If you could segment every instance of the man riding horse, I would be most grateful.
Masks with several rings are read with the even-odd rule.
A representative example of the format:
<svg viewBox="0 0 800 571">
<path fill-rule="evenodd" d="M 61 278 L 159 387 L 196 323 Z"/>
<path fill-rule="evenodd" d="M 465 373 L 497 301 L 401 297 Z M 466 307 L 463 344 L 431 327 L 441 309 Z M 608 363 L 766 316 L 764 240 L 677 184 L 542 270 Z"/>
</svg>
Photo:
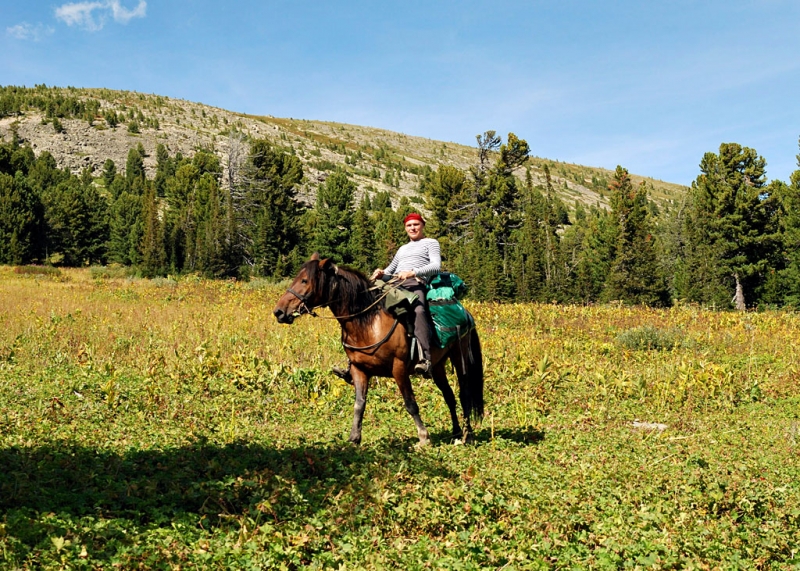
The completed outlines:
<svg viewBox="0 0 800 571">
<path fill-rule="evenodd" d="M 426 290 L 425 285 L 426 279 L 439 273 L 441 266 L 440 244 L 436 239 L 425 237 L 425 222 L 420 214 L 414 212 L 407 215 L 404 220 L 404 228 L 411 241 L 400 247 L 390 264 L 385 269 L 376 269 L 370 277 L 373 281 L 387 275 L 395 275 L 400 281 L 399 286 L 417 295 L 420 303 L 414 303 L 414 332 L 420 346 L 421 358 L 414 368 L 414 373 L 428 375 L 431 368 L 431 357 L 432 333 L 425 303 Z"/>
<path fill-rule="evenodd" d="M 391 262 L 386 268 L 374 270 L 370 278 L 373 281 L 391 276 L 399 280 L 396 285 L 416 295 L 419 300 L 413 304 L 414 316 L 414 332 L 422 358 L 414 365 L 414 373 L 426 376 L 430 374 L 432 366 L 431 357 L 432 331 L 425 301 L 426 290 L 425 285 L 427 279 L 439 273 L 441 266 L 440 244 L 437 240 L 425 236 L 425 221 L 419 213 L 413 212 L 404 217 L 404 228 L 410 240 L 407 244 L 400 247 Z M 351 383 L 349 368 L 333 367 L 333 373 Z"/>
<path fill-rule="evenodd" d="M 322 259 L 315 253 L 301 268 L 290 286 L 278 301 L 273 312 L 278 322 L 289 324 L 302 315 L 316 316 L 314 309 L 327 306 L 341 327 L 342 344 L 348 359 L 348 369 L 334 369 L 335 373 L 353 385 L 355 390 L 354 415 L 349 440 L 354 443 L 361 442 L 361 429 L 370 377 L 394 377 L 407 410 L 416 424 L 420 445 L 430 443 L 428 431 L 421 419 L 409 375 L 415 373 L 431 377 L 442 393 L 451 416 L 454 441 L 470 441 L 472 432 L 471 421 L 481 420 L 484 412 L 483 361 L 479 338 L 472 317 L 462 308 L 468 322 L 460 335 L 448 338 L 442 346 L 441 339 L 434 338 L 425 306 L 425 279 L 439 273 L 441 259 L 438 241 L 424 237 L 425 222 L 419 214 L 413 212 L 404 219 L 404 228 L 411 241 L 400 248 L 389 266 L 374 271 L 371 280 L 358 271 L 339 267 L 330 259 Z M 415 332 L 420 355 L 416 357 L 415 345 L 398 324 L 401 319 L 388 311 L 381 302 L 387 296 L 374 286 L 374 279 L 390 277 L 412 292 L 414 315 Z M 457 414 L 455 395 L 447 380 L 446 365 L 448 361 L 456 372 L 465 424 L 463 430 Z"/>
</svg>

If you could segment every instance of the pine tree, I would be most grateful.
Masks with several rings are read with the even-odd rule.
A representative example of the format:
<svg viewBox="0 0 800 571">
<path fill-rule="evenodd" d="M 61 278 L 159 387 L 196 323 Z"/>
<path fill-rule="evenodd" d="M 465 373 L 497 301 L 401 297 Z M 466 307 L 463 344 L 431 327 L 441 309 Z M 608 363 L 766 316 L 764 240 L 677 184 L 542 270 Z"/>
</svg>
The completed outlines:
<svg viewBox="0 0 800 571">
<path fill-rule="evenodd" d="M 376 259 L 376 255 L 377 245 L 375 240 L 376 236 L 374 224 L 369 212 L 370 208 L 369 194 L 365 194 L 354 214 L 352 228 L 350 249 L 353 258 L 352 264 L 355 268 L 369 274 L 379 263 Z"/>
<path fill-rule="evenodd" d="M 766 161 L 752 149 L 733 143 L 722 143 L 719 154 L 706 153 L 700 165 L 701 173 L 692 185 L 691 202 L 684 224 L 685 244 L 681 253 L 686 274 L 683 284 L 685 288 L 677 292 L 680 297 L 720 307 L 728 307 L 734 304 L 742 310 L 745 303 L 755 303 L 755 291 L 769 267 L 772 250 L 777 239 L 777 218 L 774 214 L 776 198 L 765 193 L 766 177 L 765 171 Z"/>
<path fill-rule="evenodd" d="M 790 184 L 779 185 L 778 192 L 772 192 L 773 195 L 777 194 L 781 206 L 779 219 L 781 238 L 780 250 L 781 258 L 778 277 L 780 284 L 780 298 L 774 301 L 796 307 L 800 307 L 800 168 L 790 175 Z M 797 157 L 797 165 L 800 167 L 800 153 Z"/>
<path fill-rule="evenodd" d="M 545 165 L 546 186 L 544 195 L 534 187 L 530 169 L 526 169 L 526 180 L 520 201 L 520 208 L 524 214 L 521 226 L 512 232 L 512 242 L 517 245 L 512 250 L 513 267 L 516 296 L 518 300 L 535 301 L 547 301 L 558 298 L 560 273 L 559 254 L 558 215 L 548 167 Z"/>
<path fill-rule="evenodd" d="M 7 264 L 28 264 L 34 261 L 38 261 L 42 256 L 42 244 L 41 239 L 43 224 L 43 210 L 40 200 L 28 183 L 22 172 L 18 170 L 15 177 L 0 172 L 0 263 Z"/>
<path fill-rule="evenodd" d="M 110 190 L 111 186 L 114 181 L 117 174 L 116 166 L 113 160 L 109 158 L 104 163 L 103 170 L 101 175 L 101 179 L 103 180 L 105 188 Z"/>
<path fill-rule="evenodd" d="M 424 189 L 434 216 L 435 228 L 440 230 L 444 256 L 451 261 L 451 268 L 470 284 L 472 296 L 485 299 L 512 299 L 515 294 L 516 277 L 514 268 L 520 264 L 513 233 L 522 225 L 523 217 L 517 180 L 513 173 L 526 162 L 530 151 L 527 142 L 510 133 L 505 145 L 493 130 L 477 136 L 478 148 L 478 163 L 470 169 L 471 180 L 465 180 L 457 170 L 440 168 L 442 174 L 427 180 Z M 475 281 L 487 281 L 479 286 Z"/>
<path fill-rule="evenodd" d="M 165 273 L 167 262 L 166 252 L 164 246 L 164 239 L 163 228 L 158 216 L 158 203 L 154 184 L 147 184 L 142 200 L 142 210 L 143 232 L 141 246 L 141 266 L 143 274 L 147 277 L 154 277 Z"/>
<path fill-rule="evenodd" d="M 338 263 L 349 264 L 353 262 L 351 235 L 353 226 L 353 205 L 356 186 L 343 170 L 338 170 L 327 178 L 323 185 L 318 189 L 316 207 L 316 224 L 312 241 L 312 248 L 323 258 L 332 257 Z"/>
<path fill-rule="evenodd" d="M 515 253 L 515 244 L 511 233 L 522 224 L 522 214 L 519 206 L 520 194 L 517 180 L 513 172 L 527 161 L 530 151 L 527 142 L 509 133 L 507 143 L 499 146 L 497 158 L 491 169 L 486 170 L 483 158 L 484 152 L 479 138 L 479 165 L 472 169 L 475 200 L 470 217 L 469 229 L 464 241 L 465 259 L 470 260 L 469 265 L 458 271 L 470 277 L 470 283 L 491 278 L 491 282 L 474 289 L 476 293 L 483 290 L 488 299 L 512 299 L 515 295 L 515 277 L 513 269 L 513 260 Z M 484 134 L 484 142 L 488 139 L 490 147 L 500 140 L 489 136 L 491 131 Z M 473 266 L 481 257 L 480 252 L 484 253 L 482 262 L 477 266 Z"/>
<path fill-rule="evenodd" d="M 166 181 L 166 197 L 168 206 L 164 219 L 164 227 L 167 259 L 172 271 L 178 272 L 194 270 L 194 251 L 196 244 L 196 221 L 193 210 L 195 186 L 200 177 L 199 170 L 188 161 L 184 161 L 176 169 L 175 175 Z"/>
<path fill-rule="evenodd" d="M 167 206 L 163 222 L 168 265 L 176 272 L 196 270 L 197 259 L 196 254 L 198 243 L 198 225 L 203 219 L 202 211 L 207 199 L 207 190 L 202 190 L 198 197 L 198 184 L 205 175 L 214 181 L 218 175 L 218 164 L 204 160 L 188 160 L 176 155 L 175 174 L 165 180 L 165 190 Z M 206 164 L 210 168 L 210 172 L 205 172 Z"/>
<path fill-rule="evenodd" d="M 144 192 L 145 178 L 144 160 L 145 156 L 144 147 L 140 144 L 135 148 L 131 148 L 128 153 L 126 162 L 125 177 L 128 187 L 128 191 L 139 196 Z"/>
<path fill-rule="evenodd" d="M 111 206 L 109 214 L 109 232 L 110 236 L 108 248 L 108 257 L 110 261 L 123 265 L 136 266 L 141 263 L 141 247 L 143 232 L 143 222 L 142 197 L 123 191 Z"/>
<path fill-rule="evenodd" d="M 224 200 L 225 204 L 224 215 L 225 219 L 223 252 L 225 263 L 225 276 L 240 276 L 241 258 L 241 243 L 240 243 L 232 192 L 230 188 L 224 190 Z M 288 270 L 289 274 L 294 273 L 296 268 L 292 265 Z"/>
<path fill-rule="evenodd" d="M 371 209 L 375 212 L 380 212 L 386 209 L 392 209 L 391 197 L 388 192 L 384 191 L 376 193 L 374 198 L 371 204 Z"/>
<path fill-rule="evenodd" d="M 611 195 L 611 220 L 613 225 L 614 243 L 613 260 L 606 281 L 602 297 L 606 300 L 618 300 L 631 304 L 641 304 L 653 306 L 664 306 L 669 304 L 669 295 L 665 281 L 659 273 L 654 238 L 648 216 L 647 199 L 647 189 L 644 182 L 634 189 L 627 170 L 618 166 L 609 188 Z"/>
<path fill-rule="evenodd" d="M 431 213 L 428 231 L 439 238 L 444 250 L 451 237 L 458 236 L 460 227 L 464 226 L 467 220 L 465 204 L 469 204 L 468 190 L 466 174 L 456 167 L 441 165 L 437 170 L 426 177 L 423 181 L 421 191 L 426 197 L 426 206 Z"/>
<path fill-rule="evenodd" d="M 227 264 L 225 258 L 225 220 L 219 185 L 214 176 L 209 173 L 204 173 L 196 185 L 194 196 L 195 201 L 192 209 L 196 222 L 196 245 L 194 250 L 196 259 L 193 264 L 197 270 L 210 277 L 219 277 L 225 274 L 227 270 Z"/>
<path fill-rule="evenodd" d="M 69 266 L 79 266 L 87 264 L 104 262 L 108 237 L 107 203 L 93 185 L 85 186 L 74 176 L 52 188 L 47 190 L 43 198 L 50 253 L 56 252 L 61 254 L 63 264 Z"/>
<path fill-rule="evenodd" d="M 586 211 L 582 207 L 576 208 L 575 222 L 567 229 L 561 241 L 561 254 L 566 272 L 566 283 L 564 300 L 579 303 L 591 303 L 599 300 L 609 272 L 614 252 L 614 243 L 616 236 L 610 214 L 606 210 L 593 206 Z"/>
<path fill-rule="evenodd" d="M 301 217 L 304 207 L 297 199 L 297 187 L 304 176 L 300 159 L 285 150 L 275 147 L 266 139 L 252 141 L 249 157 L 234 183 L 232 204 L 236 214 L 236 223 L 241 241 L 241 249 L 246 263 L 256 275 L 283 276 L 293 272 L 301 239 Z"/>
<path fill-rule="evenodd" d="M 154 180 L 157 196 L 162 197 L 166 196 L 166 182 L 168 178 L 174 175 L 175 171 L 175 162 L 170 158 L 169 153 L 165 145 L 159 143 L 156 148 L 156 172 Z"/>
<path fill-rule="evenodd" d="M 13 160 L 11 165 L 14 170 L 22 170 L 27 173 L 27 180 L 34 192 L 43 199 L 45 194 L 60 183 L 65 182 L 73 178 L 68 171 L 58 169 L 54 157 L 47 151 L 43 151 L 30 165 L 29 171 L 21 169 L 19 164 L 15 165 Z"/>
<path fill-rule="evenodd" d="M 403 221 L 393 209 L 387 193 L 383 198 L 384 193 L 378 193 L 373 201 L 374 215 L 373 213 L 374 235 L 373 241 L 375 246 L 374 268 L 384 268 L 390 263 L 397 250 L 407 239 L 403 229 Z M 402 237 L 399 232 L 403 232 Z"/>
</svg>

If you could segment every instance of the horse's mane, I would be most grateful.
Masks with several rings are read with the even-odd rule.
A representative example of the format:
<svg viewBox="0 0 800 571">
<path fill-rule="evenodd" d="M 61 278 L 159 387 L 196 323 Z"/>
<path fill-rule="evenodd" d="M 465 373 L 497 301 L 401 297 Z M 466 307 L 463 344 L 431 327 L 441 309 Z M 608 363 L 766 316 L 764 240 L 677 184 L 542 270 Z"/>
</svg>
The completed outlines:
<svg viewBox="0 0 800 571">
<path fill-rule="evenodd" d="M 310 282 L 316 284 L 316 288 L 323 293 L 323 299 L 330 302 L 328 306 L 334 315 L 352 315 L 352 322 L 364 325 L 369 324 L 380 309 L 382 304 L 375 304 L 377 297 L 376 291 L 371 289 L 373 285 L 364 274 L 353 268 L 338 266 L 335 273 L 323 271 L 316 260 L 305 263 L 306 269 Z"/>
</svg>

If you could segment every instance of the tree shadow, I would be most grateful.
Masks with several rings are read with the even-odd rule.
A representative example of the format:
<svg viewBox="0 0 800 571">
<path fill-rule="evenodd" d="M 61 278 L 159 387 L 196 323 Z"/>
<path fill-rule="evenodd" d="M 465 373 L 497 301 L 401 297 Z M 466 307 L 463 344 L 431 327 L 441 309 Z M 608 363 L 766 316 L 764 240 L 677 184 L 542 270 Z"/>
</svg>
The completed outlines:
<svg viewBox="0 0 800 571">
<path fill-rule="evenodd" d="M 358 487 L 369 487 L 376 477 L 390 479 L 400 468 L 447 478 L 456 477 L 433 457 L 410 452 L 405 442 L 389 440 L 363 448 L 341 443 L 314 444 L 283 449 L 241 442 L 219 445 L 201 441 L 190 445 L 160 450 L 111 451 L 63 442 L 52 443 L 34 448 L 14 447 L 0 450 L 0 520 L 5 516 L 8 532 L 30 545 L 40 541 L 43 532 L 30 525 L 36 513 L 55 513 L 70 519 L 85 517 L 126 520 L 133 526 L 167 525 L 176 520 L 188 521 L 204 527 L 222 525 L 232 516 L 250 515 L 276 522 L 312 515 L 317 510 L 325 509 L 341 491 L 350 492 L 365 504 L 374 501 L 371 495 Z"/>
<path fill-rule="evenodd" d="M 492 431 L 490 428 L 483 428 L 473 432 L 474 443 L 484 443 L 492 441 L 494 439 L 500 439 L 527 445 L 537 444 L 545 439 L 545 434 L 543 431 L 531 428 L 522 429 L 514 428 L 510 429 L 506 428 Z M 434 445 L 446 445 L 455 443 L 451 431 L 445 430 L 429 432 L 431 440 Z"/>
<path fill-rule="evenodd" d="M 544 431 L 528 427 L 525 428 L 504 428 L 495 430 L 483 428 L 475 434 L 475 438 L 476 442 L 488 442 L 494 439 L 500 439 L 526 445 L 535 445 L 543 441 L 545 437 Z"/>
</svg>

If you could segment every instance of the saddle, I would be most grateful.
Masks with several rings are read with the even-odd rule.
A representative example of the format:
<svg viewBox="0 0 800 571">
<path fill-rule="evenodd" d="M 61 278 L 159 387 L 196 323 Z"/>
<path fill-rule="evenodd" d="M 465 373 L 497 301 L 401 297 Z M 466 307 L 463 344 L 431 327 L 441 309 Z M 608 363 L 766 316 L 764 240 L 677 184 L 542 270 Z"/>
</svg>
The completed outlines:
<svg viewBox="0 0 800 571">
<path fill-rule="evenodd" d="M 414 313 L 412 308 L 415 303 L 421 302 L 416 294 L 383 280 L 377 280 L 374 287 L 378 290 L 379 296 L 383 296 L 383 304 L 385 309 L 392 315 L 405 324 L 410 320 L 413 324 L 413 320 L 408 317 Z"/>
</svg>

